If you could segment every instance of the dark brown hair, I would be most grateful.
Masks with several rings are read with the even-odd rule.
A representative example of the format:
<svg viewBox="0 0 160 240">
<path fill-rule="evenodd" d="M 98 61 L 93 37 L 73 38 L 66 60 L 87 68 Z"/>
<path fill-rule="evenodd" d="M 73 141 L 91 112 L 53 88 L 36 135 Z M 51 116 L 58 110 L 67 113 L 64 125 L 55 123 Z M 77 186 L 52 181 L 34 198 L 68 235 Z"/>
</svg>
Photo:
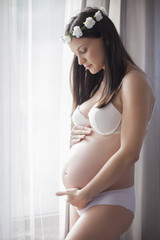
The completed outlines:
<svg viewBox="0 0 160 240">
<path fill-rule="evenodd" d="M 105 83 L 105 87 L 101 98 L 98 107 L 100 108 L 104 106 L 112 100 L 116 93 L 127 70 L 127 65 L 128 61 L 135 65 L 135 64 L 125 49 L 118 33 L 112 21 L 105 15 L 103 15 L 103 19 L 95 24 L 91 29 L 87 29 L 83 30 L 83 37 L 88 38 L 102 38 L 104 44 L 106 55 L 105 68 L 105 72 L 102 68 L 97 74 L 91 74 L 83 65 L 79 65 L 77 56 L 74 56 L 73 62 L 71 68 L 70 83 L 73 96 L 73 110 L 79 105 L 93 96 L 93 95 L 99 87 L 103 79 Z M 67 25 L 65 33 L 66 35 L 72 33 L 74 26 L 78 26 L 83 27 L 83 23 L 87 17 L 93 17 L 99 9 L 97 8 L 91 8 L 89 7 L 71 19 L 70 23 Z"/>
</svg>

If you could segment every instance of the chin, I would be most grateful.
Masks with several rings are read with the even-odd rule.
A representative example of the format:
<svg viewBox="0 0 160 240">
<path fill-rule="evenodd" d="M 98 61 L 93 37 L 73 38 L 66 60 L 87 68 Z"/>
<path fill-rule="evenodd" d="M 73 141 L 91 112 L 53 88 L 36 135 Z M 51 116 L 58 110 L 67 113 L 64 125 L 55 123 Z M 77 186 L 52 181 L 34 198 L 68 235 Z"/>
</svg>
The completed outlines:
<svg viewBox="0 0 160 240">
<path fill-rule="evenodd" d="M 101 70 L 102 70 L 102 68 L 100 69 L 89 69 L 89 70 L 91 74 L 96 74 Z"/>
</svg>

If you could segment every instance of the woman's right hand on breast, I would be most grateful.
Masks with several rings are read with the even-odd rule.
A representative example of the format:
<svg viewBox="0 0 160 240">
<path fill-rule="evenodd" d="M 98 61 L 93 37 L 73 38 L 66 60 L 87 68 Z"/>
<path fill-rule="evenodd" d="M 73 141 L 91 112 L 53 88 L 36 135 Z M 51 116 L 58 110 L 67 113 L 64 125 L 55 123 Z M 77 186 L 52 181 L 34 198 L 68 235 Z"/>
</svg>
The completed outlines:
<svg viewBox="0 0 160 240">
<path fill-rule="evenodd" d="M 91 135 L 92 131 L 91 127 L 89 126 L 82 126 L 78 125 L 80 126 L 73 126 L 71 133 L 71 145 L 73 145 L 77 143 L 78 143 L 84 139 L 85 139 L 85 136 L 90 135 Z"/>
</svg>

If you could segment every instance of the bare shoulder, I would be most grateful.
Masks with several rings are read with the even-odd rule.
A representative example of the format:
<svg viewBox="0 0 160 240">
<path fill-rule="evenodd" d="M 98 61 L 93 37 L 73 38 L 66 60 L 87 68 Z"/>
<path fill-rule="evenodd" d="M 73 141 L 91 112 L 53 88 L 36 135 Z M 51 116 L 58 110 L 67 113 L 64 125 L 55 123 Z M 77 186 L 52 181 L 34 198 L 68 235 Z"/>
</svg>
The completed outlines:
<svg viewBox="0 0 160 240">
<path fill-rule="evenodd" d="M 152 90 L 151 85 L 151 83 L 149 79 L 145 73 L 141 71 L 135 70 L 134 70 L 130 72 L 125 75 L 123 79 L 123 86 L 125 87 L 129 85 L 135 86 L 135 87 L 139 88 L 144 87 L 142 88 L 147 88 L 151 90 Z"/>
<path fill-rule="evenodd" d="M 130 97 L 129 96 L 138 98 L 143 99 L 143 97 L 145 97 L 154 104 L 155 99 L 151 83 L 148 77 L 144 72 L 138 70 L 134 70 L 128 73 L 127 73 L 123 79 L 122 90 L 122 100 L 124 96 L 128 97 Z"/>
<path fill-rule="evenodd" d="M 155 99 L 153 91 L 150 80 L 144 72 L 136 70 L 135 70 L 126 74 L 124 78 L 123 77 L 123 82 L 121 90 L 121 98 L 123 106 L 123 107 L 128 106 L 128 108 L 133 109 L 134 107 L 138 107 L 142 109 L 148 109 L 148 117 L 150 118 L 154 105 L 155 101 Z"/>
</svg>

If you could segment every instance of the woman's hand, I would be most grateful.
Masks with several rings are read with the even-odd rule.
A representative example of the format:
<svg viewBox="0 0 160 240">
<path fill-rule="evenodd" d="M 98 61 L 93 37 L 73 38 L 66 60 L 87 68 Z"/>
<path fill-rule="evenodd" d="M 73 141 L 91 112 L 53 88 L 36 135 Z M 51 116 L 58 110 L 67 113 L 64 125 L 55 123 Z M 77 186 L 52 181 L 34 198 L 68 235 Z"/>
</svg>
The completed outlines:
<svg viewBox="0 0 160 240">
<path fill-rule="evenodd" d="M 84 139 L 85 139 L 86 134 L 87 135 L 91 135 L 92 131 L 91 127 L 89 125 L 87 126 L 75 126 L 72 128 L 71 135 L 71 145 L 73 145 L 79 142 Z"/>
<path fill-rule="evenodd" d="M 67 198 L 67 201 L 71 204 L 79 209 L 80 209 L 84 208 L 87 204 L 88 202 L 86 196 L 86 194 L 81 190 L 76 188 L 73 188 L 69 189 L 64 190 L 66 191 L 61 191 L 56 193 L 57 196 L 65 196 L 66 194 Z"/>
</svg>

